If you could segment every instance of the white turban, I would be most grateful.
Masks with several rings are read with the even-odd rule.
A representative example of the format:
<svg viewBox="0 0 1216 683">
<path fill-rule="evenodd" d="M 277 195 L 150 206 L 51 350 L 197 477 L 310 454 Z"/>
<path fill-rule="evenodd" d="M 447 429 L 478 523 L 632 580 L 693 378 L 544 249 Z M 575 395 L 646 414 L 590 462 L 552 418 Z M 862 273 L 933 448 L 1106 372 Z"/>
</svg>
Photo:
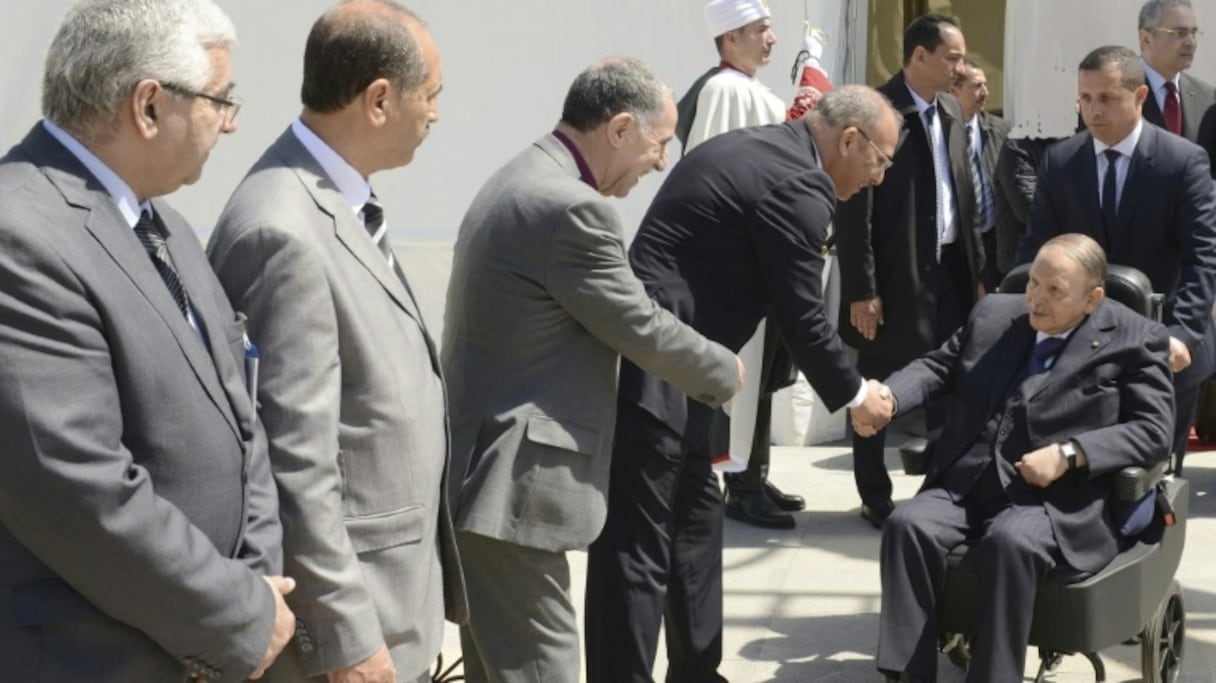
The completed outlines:
<svg viewBox="0 0 1216 683">
<path fill-rule="evenodd" d="M 716 37 L 761 19 L 771 17 L 770 11 L 766 0 L 713 0 L 705 6 L 705 14 L 707 26 L 711 37 Z"/>
</svg>

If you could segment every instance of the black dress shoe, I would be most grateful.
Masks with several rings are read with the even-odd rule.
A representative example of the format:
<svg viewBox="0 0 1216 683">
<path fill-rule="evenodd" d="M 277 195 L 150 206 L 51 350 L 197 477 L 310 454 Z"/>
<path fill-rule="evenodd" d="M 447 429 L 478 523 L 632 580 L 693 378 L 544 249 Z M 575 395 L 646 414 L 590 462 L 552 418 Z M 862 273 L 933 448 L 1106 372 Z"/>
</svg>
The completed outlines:
<svg viewBox="0 0 1216 683">
<path fill-rule="evenodd" d="M 751 494 L 740 496 L 728 493 L 725 505 L 725 514 L 729 518 L 758 527 L 774 529 L 793 529 L 796 522 L 790 514 L 779 507 L 763 493 Z"/>
<path fill-rule="evenodd" d="M 874 528 L 881 529 L 886 521 L 893 512 L 895 507 L 892 501 L 888 500 L 881 504 L 872 506 L 866 503 L 862 504 L 860 513 L 861 517 L 868 521 Z"/>
<path fill-rule="evenodd" d="M 781 509 L 788 512 L 795 512 L 805 509 L 805 499 L 801 496 L 784 493 L 770 481 L 765 481 L 764 486 L 764 492 L 767 497 Z"/>
</svg>

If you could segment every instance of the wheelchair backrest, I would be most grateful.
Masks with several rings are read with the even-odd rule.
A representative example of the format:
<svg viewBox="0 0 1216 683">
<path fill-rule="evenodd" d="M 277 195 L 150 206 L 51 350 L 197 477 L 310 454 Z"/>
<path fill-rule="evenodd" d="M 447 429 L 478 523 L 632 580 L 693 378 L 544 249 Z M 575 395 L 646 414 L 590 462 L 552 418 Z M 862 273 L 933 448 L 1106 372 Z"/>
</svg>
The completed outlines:
<svg viewBox="0 0 1216 683">
<path fill-rule="evenodd" d="M 1157 319 L 1158 315 L 1157 297 L 1153 294 L 1151 282 L 1142 272 L 1133 267 L 1113 264 L 1109 264 L 1107 281 L 1105 289 L 1106 296 L 1151 319 Z M 1022 264 L 1008 272 L 998 287 L 998 291 L 1004 293 L 1024 293 L 1028 280 L 1029 264 Z"/>
</svg>

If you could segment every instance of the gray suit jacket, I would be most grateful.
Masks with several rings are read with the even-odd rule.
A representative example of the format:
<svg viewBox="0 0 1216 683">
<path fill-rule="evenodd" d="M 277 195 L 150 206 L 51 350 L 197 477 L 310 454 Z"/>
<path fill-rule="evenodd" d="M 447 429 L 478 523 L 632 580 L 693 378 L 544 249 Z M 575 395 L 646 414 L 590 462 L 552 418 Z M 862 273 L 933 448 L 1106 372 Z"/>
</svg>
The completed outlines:
<svg viewBox="0 0 1216 683">
<path fill-rule="evenodd" d="M 708 340 L 655 304 L 629 268 L 620 217 L 608 200 L 580 180 L 575 160 L 558 139 L 547 134 L 489 179 L 467 212 L 457 239 L 445 315 L 443 358 L 449 383 L 453 428 L 453 465 L 459 487 L 457 528 L 528 547 L 556 551 L 585 547 L 598 536 L 605 519 L 609 465 L 615 420 L 618 364 L 621 355 L 706 403 L 721 404 L 734 393 L 737 371 L 733 353 Z"/>
<path fill-rule="evenodd" d="M 245 389 L 241 365 L 243 328 L 209 269 L 192 229 L 164 201 L 152 204 L 167 233 L 167 245 L 209 344 L 205 345 L 180 312 L 145 251 L 101 184 L 39 124 L 0 163 L 0 462 L 0 679 L 18 681 L 185 681 L 190 671 L 221 682 L 244 680 L 260 662 L 269 642 L 274 614 L 272 593 L 258 574 L 280 571 L 280 534 L 263 436 Z"/>
<path fill-rule="evenodd" d="M 1216 162 L 1213 156 L 1216 152 L 1216 89 L 1211 85 L 1193 76 L 1187 72 L 1181 72 L 1179 79 L 1179 89 L 1182 124 L 1182 136 L 1202 147 L 1209 155 L 1210 160 Z M 1142 109 L 1142 114 L 1145 120 L 1165 129 L 1164 116 L 1153 93 L 1149 92 Z M 1212 172 L 1216 178 L 1216 164 L 1213 164 Z"/>
<path fill-rule="evenodd" d="M 453 620 L 464 620 L 464 594 L 442 479 L 447 469 L 448 439 L 444 389 L 436 355 L 410 291 L 373 244 L 361 221 L 290 129 L 263 155 L 230 198 L 208 248 L 211 261 L 231 300 L 250 316 L 250 334 L 263 352 L 259 405 L 270 443 L 270 458 L 280 493 L 286 570 L 299 584 L 288 600 L 302 625 L 276 679 L 318 674 L 361 661 L 386 642 L 403 681 L 420 675 L 440 651 L 445 606 Z"/>
</svg>

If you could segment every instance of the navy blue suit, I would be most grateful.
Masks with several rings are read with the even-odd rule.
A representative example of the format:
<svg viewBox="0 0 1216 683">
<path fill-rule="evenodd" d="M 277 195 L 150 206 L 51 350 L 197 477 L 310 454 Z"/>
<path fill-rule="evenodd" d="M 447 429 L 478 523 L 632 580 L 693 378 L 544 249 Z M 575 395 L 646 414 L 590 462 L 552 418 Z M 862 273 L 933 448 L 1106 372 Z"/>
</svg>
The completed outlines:
<svg viewBox="0 0 1216 683">
<path fill-rule="evenodd" d="M 1044 241 L 1061 233 L 1076 232 L 1088 235 L 1103 245 L 1110 263 L 1134 267 L 1146 273 L 1156 291 L 1166 295 L 1164 320 L 1170 335 L 1184 341 L 1192 354 L 1192 365 L 1175 377 L 1178 411 L 1174 448 L 1181 455 L 1193 419 L 1199 384 L 1216 370 L 1216 348 L 1211 313 L 1216 292 L 1216 197 L 1207 152 L 1193 143 L 1146 123 L 1131 160 L 1118 208 L 1115 229 L 1108 235 L 1102 224 L 1097 167 L 1091 133 L 1082 132 L 1046 150 L 1041 163 L 1037 188 L 1030 212 L 1028 230 L 1018 251 L 1018 263 L 1030 262 Z"/>
</svg>

